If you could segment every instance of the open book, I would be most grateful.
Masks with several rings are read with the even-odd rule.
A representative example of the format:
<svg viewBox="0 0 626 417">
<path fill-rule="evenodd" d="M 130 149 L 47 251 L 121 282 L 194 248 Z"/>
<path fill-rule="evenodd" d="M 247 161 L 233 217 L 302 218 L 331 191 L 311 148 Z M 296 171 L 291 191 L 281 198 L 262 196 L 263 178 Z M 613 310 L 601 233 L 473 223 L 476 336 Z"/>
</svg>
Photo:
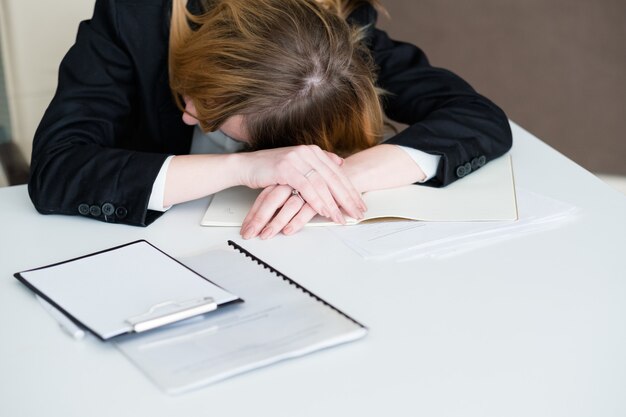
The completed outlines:
<svg viewBox="0 0 626 417">
<path fill-rule="evenodd" d="M 411 185 L 390 189 L 367 192 L 362 195 L 368 209 L 363 220 L 359 221 L 346 216 L 347 224 L 354 224 L 369 220 L 401 219 L 432 221 L 476 221 L 517 220 L 518 216 L 511 158 L 508 154 L 491 162 L 470 175 L 443 188 L 435 188 L 418 185 Z M 243 220 L 260 192 L 246 187 L 234 187 L 215 194 L 201 222 L 202 226 L 241 226 Z M 330 220 L 317 215 L 307 226 L 320 226 L 337 225 Z"/>
</svg>

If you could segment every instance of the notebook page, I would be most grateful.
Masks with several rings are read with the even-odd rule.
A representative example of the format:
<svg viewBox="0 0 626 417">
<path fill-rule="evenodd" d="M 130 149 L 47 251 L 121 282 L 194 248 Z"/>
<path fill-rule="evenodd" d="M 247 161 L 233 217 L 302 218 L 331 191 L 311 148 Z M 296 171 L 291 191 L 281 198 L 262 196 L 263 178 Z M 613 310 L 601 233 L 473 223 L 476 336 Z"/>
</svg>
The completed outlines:
<svg viewBox="0 0 626 417">
<path fill-rule="evenodd" d="M 470 175 L 442 188 L 411 185 L 366 193 L 362 196 L 369 210 L 365 214 L 367 219 L 394 217 L 416 220 L 442 222 L 516 220 L 518 217 L 511 159 L 508 154 L 489 163 Z"/>
<path fill-rule="evenodd" d="M 419 185 L 409 185 L 390 189 L 367 192 L 362 195 L 368 208 L 364 220 L 391 218 L 444 222 L 451 221 L 481 221 L 516 220 L 518 216 L 511 159 L 510 155 L 506 155 L 491 162 L 470 175 L 443 188 L 436 188 Z M 240 226 L 260 191 L 239 186 L 227 189 L 215 194 L 201 221 L 202 226 Z M 338 225 L 321 216 L 317 216 L 305 226 L 327 226 Z M 357 224 L 356 220 L 346 216 L 347 224 Z"/>
</svg>

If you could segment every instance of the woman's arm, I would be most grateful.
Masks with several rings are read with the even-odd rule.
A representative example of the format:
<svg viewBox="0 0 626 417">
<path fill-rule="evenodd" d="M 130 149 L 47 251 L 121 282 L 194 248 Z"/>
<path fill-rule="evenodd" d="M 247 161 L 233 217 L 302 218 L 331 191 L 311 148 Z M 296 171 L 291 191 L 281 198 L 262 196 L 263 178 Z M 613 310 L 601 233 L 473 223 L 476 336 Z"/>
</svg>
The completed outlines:
<svg viewBox="0 0 626 417">
<path fill-rule="evenodd" d="M 353 216 L 362 218 L 364 207 L 360 194 L 338 167 L 344 161 L 336 155 L 322 151 L 318 146 L 297 146 L 226 155 L 193 155 L 175 156 L 170 163 L 167 171 L 164 195 L 164 205 L 166 206 L 202 197 L 233 186 L 242 185 L 252 188 L 265 188 L 271 185 L 285 185 L 290 191 L 296 189 L 316 212 L 337 222 L 344 222 L 343 217 L 339 209 L 341 207 Z"/>
<path fill-rule="evenodd" d="M 450 71 L 430 66 L 425 54 L 416 46 L 391 40 L 385 32 L 375 29 L 371 39 L 372 52 L 379 69 L 378 85 L 388 93 L 383 98 L 384 113 L 393 120 L 410 126 L 385 142 L 414 148 L 441 157 L 437 173 L 426 185 L 445 186 L 480 167 L 471 161 L 478 159 L 487 162 L 500 156 L 510 149 L 512 142 L 511 132 L 507 117 L 498 106 L 472 89 L 470 85 Z"/>
<path fill-rule="evenodd" d="M 97 0 L 92 20 L 81 23 L 76 42 L 61 64 L 57 91 L 37 130 L 34 142 L 29 193 L 35 206 L 40 213 L 78 214 L 109 222 L 120 222 L 145 226 L 161 214 L 147 209 L 153 185 L 168 155 L 188 153 L 193 128 L 183 124 L 180 111 L 174 106 L 167 80 L 167 1 L 142 4 L 142 13 L 138 14 L 134 3 Z M 168 167 L 165 182 L 164 201 L 166 205 L 202 197 L 232 185 L 245 185 L 256 188 L 276 184 L 287 184 L 299 190 L 317 211 L 339 221 L 339 205 L 355 215 L 361 212 L 360 196 L 336 167 L 338 158 L 313 147 L 253 152 L 243 155 L 174 156 Z M 313 167 L 320 175 L 304 177 Z"/>
<path fill-rule="evenodd" d="M 431 66 L 422 50 L 414 45 L 393 40 L 383 31 L 376 28 L 377 12 L 371 5 L 364 5 L 353 12 L 348 19 L 350 23 L 366 28 L 366 40 L 378 70 L 378 86 L 388 93 L 382 98 L 385 115 L 393 120 L 410 126 L 385 142 L 414 148 L 430 154 L 441 156 L 437 174 L 424 185 L 444 186 L 473 171 L 481 164 L 471 163 L 476 160 L 487 162 L 502 155 L 511 147 L 512 137 L 507 117 L 499 107 L 478 93 L 465 81 L 450 71 Z"/>
<path fill-rule="evenodd" d="M 38 128 L 34 138 L 29 185 L 29 194 L 38 211 L 45 214 L 79 214 L 107 222 L 121 222 L 136 225 L 146 225 L 158 215 L 151 216 L 147 209 L 152 184 L 168 154 L 176 149 L 166 146 L 159 132 L 168 131 L 164 114 L 147 111 L 161 103 L 154 94 L 162 90 L 154 86 L 158 77 L 157 69 L 165 65 L 166 38 L 160 34 L 163 14 L 159 6 L 147 8 L 141 16 L 144 27 L 141 34 L 146 40 L 140 47 L 134 44 L 137 36 L 135 23 L 130 21 L 133 15 L 118 2 L 98 0 L 92 18 L 80 24 L 76 41 L 61 63 L 57 91 Z M 184 141 L 183 137 L 173 137 L 172 141 Z"/>
<path fill-rule="evenodd" d="M 401 186 L 421 182 L 425 177 L 424 172 L 407 153 L 395 145 L 382 144 L 357 153 L 345 159 L 343 170 L 359 192 L 364 192 Z"/>
</svg>

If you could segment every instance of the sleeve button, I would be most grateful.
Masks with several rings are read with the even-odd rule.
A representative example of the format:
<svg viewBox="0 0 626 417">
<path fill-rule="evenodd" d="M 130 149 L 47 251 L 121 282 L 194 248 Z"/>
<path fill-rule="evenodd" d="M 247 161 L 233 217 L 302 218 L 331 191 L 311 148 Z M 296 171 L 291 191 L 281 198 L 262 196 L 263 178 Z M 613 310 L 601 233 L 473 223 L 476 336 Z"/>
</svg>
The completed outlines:
<svg viewBox="0 0 626 417">
<path fill-rule="evenodd" d="M 464 164 L 465 170 L 466 175 L 472 172 L 472 166 L 470 162 L 468 162 Z"/>
<path fill-rule="evenodd" d="M 481 167 L 485 165 L 487 161 L 485 156 L 483 155 L 481 155 L 478 159 L 478 163 L 479 167 Z"/>
<path fill-rule="evenodd" d="M 102 205 L 101 210 L 102 208 L 102 213 L 106 216 L 112 216 L 115 212 L 115 208 L 113 204 L 109 203 L 106 203 Z"/>
<path fill-rule="evenodd" d="M 115 214 L 116 214 L 118 218 L 122 219 L 126 217 L 128 213 L 127 209 L 124 207 L 119 207 L 115 210 Z"/>
<path fill-rule="evenodd" d="M 99 217 L 102 213 L 101 209 L 100 207 L 96 205 L 92 205 L 89 210 L 90 214 L 94 217 Z"/>
<path fill-rule="evenodd" d="M 473 158 L 471 161 L 471 166 L 472 170 L 476 170 L 476 169 L 480 168 L 478 158 Z"/>
<path fill-rule="evenodd" d="M 466 174 L 465 166 L 463 165 L 461 165 L 457 167 L 456 172 L 457 177 L 460 178 L 464 177 L 467 173 Z"/>
<path fill-rule="evenodd" d="M 89 215 L 90 212 L 90 208 L 88 204 L 83 203 L 78 206 L 78 210 L 81 215 Z"/>
</svg>

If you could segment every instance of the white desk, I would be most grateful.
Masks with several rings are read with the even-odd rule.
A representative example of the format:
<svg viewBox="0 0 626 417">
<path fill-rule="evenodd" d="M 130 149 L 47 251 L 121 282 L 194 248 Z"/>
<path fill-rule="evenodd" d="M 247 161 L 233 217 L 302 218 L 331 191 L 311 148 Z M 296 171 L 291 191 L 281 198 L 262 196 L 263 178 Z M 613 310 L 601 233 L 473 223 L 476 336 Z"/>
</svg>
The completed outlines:
<svg viewBox="0 0 626 417">
<path fill-rule="evenodd" d="M 79 343 L 66 336 L 36 302 L 31 292 L 12 277 L 12 273 L 137 239 L 145 238 L 176 257 L 199 254 L 217 243 L 238 237 L 236 229 L 203 228 L 198 225 L 207 200 L 177 206 L 149 228 L 106 224 L 79 217 L 41 216 L 32 208 L 24 186 L 0 189 L 0 416 L 260 416 L 384 416 L 626 416 L 626 198 L 515 125 L 514 174 L 519 185 L 581 207 L 583 217 L 556 230 L 523 237 L 444 260 L 421 260 L 410 263 L 365 262 L 322 229 L 311 229 L 291 237 L 245 243 L 248 249 L 371 328 L 366 339 L 256 371 L 175 398 L 163 394 L 115 349 L 92 338 Z"/>
</svg>

